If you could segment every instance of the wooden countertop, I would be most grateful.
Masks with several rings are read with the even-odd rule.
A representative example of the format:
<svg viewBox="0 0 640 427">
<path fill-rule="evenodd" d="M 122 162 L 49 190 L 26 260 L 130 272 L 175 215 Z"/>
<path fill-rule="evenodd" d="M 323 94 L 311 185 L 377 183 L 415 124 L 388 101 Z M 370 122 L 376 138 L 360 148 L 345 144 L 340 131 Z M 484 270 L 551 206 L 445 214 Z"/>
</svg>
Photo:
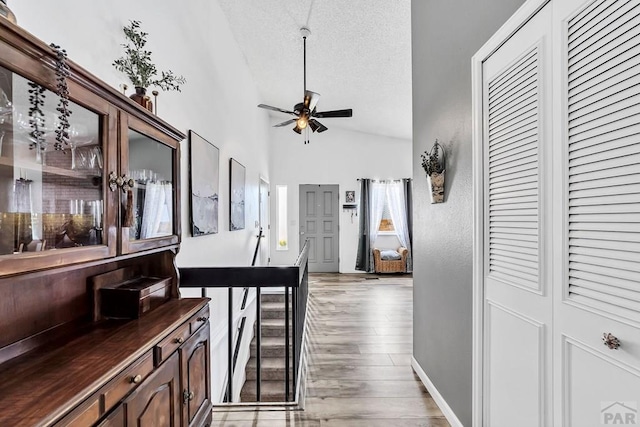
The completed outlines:
<svg viewBox="0 0 640 427">
<path fill-rule="evenodd" d="M 107 321 L 93 325 L 86 332 L 67 341 L 57 347 L 49 346 L 31 352 L 0 365 L 0 426 L 17 425 L 21 426 L 49 425 L 99 389 L 105 382 L 125 368 L 163 339 L 167 333 L 179 326 L 208 303 L 208 298 L 186 298 L 171 300 L 137 320 L 119 321 Z"/>
</svg>

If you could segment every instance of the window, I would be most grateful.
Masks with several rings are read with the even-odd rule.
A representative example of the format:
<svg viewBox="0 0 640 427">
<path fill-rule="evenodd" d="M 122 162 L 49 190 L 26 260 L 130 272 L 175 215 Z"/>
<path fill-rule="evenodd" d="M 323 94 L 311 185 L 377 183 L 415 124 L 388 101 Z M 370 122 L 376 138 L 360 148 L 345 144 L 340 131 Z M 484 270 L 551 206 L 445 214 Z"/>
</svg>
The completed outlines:
<svg viewBox="0 0 640 427">
<path fill-rule="evenodd" d="M 389 202 L 388 195 L 385 195 L 384 210 L 383 208 L 382 218 L 378 230 L 380 234 L 391 234 L 395 235 L 396 233 L 395 229 L 390 212 Z"/>
<path fill-rule="evenodd" d="M 288 232 L 287 221 L 288 223 L 287 214 L 287 185 L 276 185 L 276 202 L 277 210 L 276 214 L 277 228 L 277 239 L 276 250 L 288 250 Z"/>
</svg>

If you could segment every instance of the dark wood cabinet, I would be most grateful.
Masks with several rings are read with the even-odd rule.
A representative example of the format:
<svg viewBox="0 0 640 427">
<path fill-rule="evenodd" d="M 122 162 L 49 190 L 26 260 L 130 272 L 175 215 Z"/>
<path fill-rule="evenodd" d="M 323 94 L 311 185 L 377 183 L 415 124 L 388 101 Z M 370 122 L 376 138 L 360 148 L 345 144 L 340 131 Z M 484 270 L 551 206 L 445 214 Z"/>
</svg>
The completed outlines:
<svg viewBox="0 0 640 427">
<path fill-rule="evenodd" d="M 182 421 L 184 426 L 201 426 L 208 415 L 211 406 L 209 365 L 210 355 L 210 338 L 209 324 L 207 323 L 188 339 L 179 350 L 181 364 L 182 400 Z"/>
<path fill-rule="evenodd" d="M 123 403 L 127 417 L 127 426 L 146 427 L 177 427 L 181 425 L 180 410 L 180 377 L 179 372 L 180 366 L 178 353 L 174 353 Z"/>
<path fill-rule="evenodd" d="M 211 423 L 208 298 L 180 298 L 179 277 L 175 262 L 181 239 L 180 200 L 180 143 L 185 137 L 184 133 L 152 114 L 69 59 L 70 142 L 56 148 L 56 51 L 16 25 L 0 17 L 0 211 L 0 426 L 202 426 Z M 123 271 L 133 271 L 141 277 L 161 278 L 166 285 L 157 299 L 142 304 L 136 319 L 122 319 L 100 310 L 99 291 L 95 279 L 106 288 L 105 277 L 116 277 Z M 30 91 L 36 88 L 48 91 L 43 107 L 42 140 L 33 140 L 29 121 Z"/>
</svg>

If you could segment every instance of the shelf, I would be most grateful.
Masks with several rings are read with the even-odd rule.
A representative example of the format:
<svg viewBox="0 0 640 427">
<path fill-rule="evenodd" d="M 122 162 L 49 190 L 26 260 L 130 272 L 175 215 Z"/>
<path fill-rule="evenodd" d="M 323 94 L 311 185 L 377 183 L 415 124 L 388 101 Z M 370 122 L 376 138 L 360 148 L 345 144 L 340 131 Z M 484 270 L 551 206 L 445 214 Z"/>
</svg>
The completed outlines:
<svg viewBox="0 0 640 427">
<path fill-rule="evenodd" d="M 85 171 L 79 171 L 44 165 L 42 165 L 34 161 L 22 160 L 17 160 L 10 158 L 0 156 L 0 165 L 8 166 L 18 168 L 26 169 L 39 172 L 80 179 L 84 180 L 98 176 L 101 176 Z"/>
</svg>

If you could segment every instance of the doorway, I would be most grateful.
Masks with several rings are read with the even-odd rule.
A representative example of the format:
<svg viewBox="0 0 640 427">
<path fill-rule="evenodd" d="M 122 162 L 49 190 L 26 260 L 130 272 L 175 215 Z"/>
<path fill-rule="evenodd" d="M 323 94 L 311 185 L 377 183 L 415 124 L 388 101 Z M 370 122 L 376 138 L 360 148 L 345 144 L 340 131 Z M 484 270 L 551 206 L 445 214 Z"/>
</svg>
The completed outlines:
<svg viewBox="0 0 640 427">
<path fill-rule="evenodd" d="M 299 201 L 300 247 L 308 240 L 310 245 L 308 267 L 310 272 L 339 272 L 339 211 L 338 207 L 339 201 L 339 185 L 300 185 Z"/>
<path fill-rule="evenodd" d="M 262 177 L 260 178 L 259 193 L 259 229 L 262 229 L 262 239 L 260 244 L 259 257 L 259 265 L 266 266 L 270 264 L 270 223 L 269 219 L 270 205 L 270 188 L 269 183 Z"/>
</svg>

